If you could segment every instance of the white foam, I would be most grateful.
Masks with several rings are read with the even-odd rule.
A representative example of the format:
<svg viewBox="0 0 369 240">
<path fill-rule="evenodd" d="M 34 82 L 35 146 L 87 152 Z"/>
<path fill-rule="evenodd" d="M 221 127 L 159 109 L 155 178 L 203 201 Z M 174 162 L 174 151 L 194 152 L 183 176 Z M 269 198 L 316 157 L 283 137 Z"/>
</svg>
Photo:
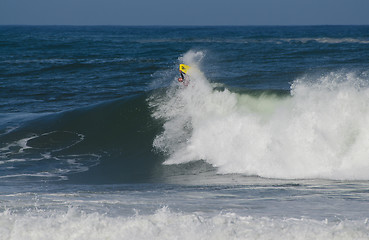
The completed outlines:
<svg viewBox="0 0 369 240">
<path fill-rule="evenodd" d="M 63 180 L 67 179 L 67 174 L 88 171 L 90 168 L 99 164 L 101 156 L 96 154 L 63 154 L 63 150 L 70 148 L 82 142 L 86 137 L 82 134 L 66 131 L 54 131 L 28 137 L 8 143 L 4 147 L 0 148 L 0 165 L 1 169 L 20 169 L 21 173 L 3 172 L 0 175 L 0 179 L 25 178 L 46 178 L 54 180 Z M 70 137 L 63 142 L 51 141 L 46 147 L 42 145 L 30 142 L 39 138 L 53 136 L 53 134 L 64 134 L 64 137 Z M 38 161 L 48 161 L 44 163 L 40 163 L 41 168 L 35 168 L 35 171 L 24 169 L 24 173 L 22 167 L 25 161 L 32 165 Z"/>
<path fill-rule="evenodd" d="M 189 73 L 192 81 L 188 87 L 174 87 L 169 90 L 166 96 L 157 98 L 152 105 L 156 108 L 153 117 L 165 119 L 164 132 L 156 137 L 153 146 L 168 154 L 167 164 L 178 164 L 203 159 L 217 168 L 220 173 L 238 173 L 273 178 L 318 178 L 341 179 L 369 179 L 369 98 L 368 75 L 340 72 L 336 72 L 317 77 L 306 77 L 295 80 L 291 87 L 291 96 L 281 97 L 269 95 L 254 96 L 233 93 L 226 89 L 222 91 L 213 90 L 212 86 L 198 68 L 202 53 L 190 52 L 180 59 L 197 70 Z"/>
<path fill-rule="evenodd" d="M 305 43 L 313 41 L 316 42 L 326 44 L 335 44 L 350 43 L 365 44 L 369 44 L 369 42 L 367 39 L 351 38 L 333 38 L 324 37 L 320 38 L 292 38 L 280 39 L 281 41 L 292 42 L 298 42 Z"/>
<path fill-rule="evenodd" d="M 307 219 L 296 219 L 292 218 L 286 219 L 258 218 L 247 216 L 240 216 L 234 213 L 227 213 L 214 216 L 207 216 L 200 213 L 175 213 L 165 208 L 159 209 L 156 213 L 149 215 L 137 215 L 130 217 L 111 217 L 105 214 L 93 213 L 85 213 L 72 208 L 65 212 L 41 211 L 34 210 L 23 214 L 17 214 L 6 211 L 0 213 L 0 239 L 4 240 L 61 239 L 73 240 L 115 239 L 171 239 L 268 239 L 346 239 L 368 239 L 369 235 L 368 220 L 354 221 L 347 220 L 334 222 Z"/>
</svg>

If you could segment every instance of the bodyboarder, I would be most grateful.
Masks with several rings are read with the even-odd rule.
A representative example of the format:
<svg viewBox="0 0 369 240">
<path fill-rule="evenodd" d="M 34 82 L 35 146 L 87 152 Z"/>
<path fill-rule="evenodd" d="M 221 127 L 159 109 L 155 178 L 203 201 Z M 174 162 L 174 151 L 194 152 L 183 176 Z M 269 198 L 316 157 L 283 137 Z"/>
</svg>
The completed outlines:
<svg viewBox="0 0 369 240">
<path fill-rule="evenodd" d="M 189 77 L 186 75 L 188 70 L 190 69 L 190 67 L 184 64 L 180 64 L 179 69 L 180 75 L 182 75 L 178 78 L 178 82 L 180 82 L 184 84 L 186 86 L 188 86 L 189 82 Z"/>
</svg>

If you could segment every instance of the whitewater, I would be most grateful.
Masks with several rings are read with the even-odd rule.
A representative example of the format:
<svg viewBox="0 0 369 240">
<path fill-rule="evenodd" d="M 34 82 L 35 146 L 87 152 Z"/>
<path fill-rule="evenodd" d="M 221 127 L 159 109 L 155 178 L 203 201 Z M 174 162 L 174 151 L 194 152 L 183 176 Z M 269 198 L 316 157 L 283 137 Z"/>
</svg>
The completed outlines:
<svg viewBox="0 0 369 240">
<path fill-rule="evenodd" d="M 292 81 L 290 93 L 280 94 L 265 92 L 256 94 L 231 92 L 226 87 L 220 90 L 210 83 L 199 69 L 204 52 L 189 52 L 180 60 L 193 67 L 188 74 L 191 80 L 189 87 L 174 87 L 168 90 L 166 94 L 155 101 L 156 110 L 152 116 L 165 119 L 164 132 L 154 140 L 154 146 L 169 155 L 164 164 L 179 164 L 191 161 L 203 160 L 217 168 L 219 173 L 225 174 L 236 173 L 269 178 L 296 179 L 309 179 L 314 178 L 344 180 L 369 180 L 369 131 L 367 125 L 369 118 L 369 76 L 366 72 L 359 75 L 353 72 L 337 71 L 318 76 L 305 76 Z"/>
<path fill-rule="evenodd" d="M 182 214 L 170 212 L 166 207 L 158 210 L 155 214 L 148 216 L 136 216 L 128 218 L 117 217 L 113 218 L 105 215 L 77 213 L 72 208 L 65 213 L 48 215 L 40 214 L 36 217 L 30 214 L 18 216 L 5 213 L 0 214 L 1 224 L 0 231 L 2 239 L 97 239 L 194 239 L 274 239 L 277 235 L 285 239 L 368 239 L 368 221 L 359 222 L 355 221 L 335 222 L 310 220 L 306 219 L 291 219 L 275 220 L 268 218 L 240 217 L 235 214 L 222 214 L 212 217 L 204 217 L 194 214 Z"/>
</svg>

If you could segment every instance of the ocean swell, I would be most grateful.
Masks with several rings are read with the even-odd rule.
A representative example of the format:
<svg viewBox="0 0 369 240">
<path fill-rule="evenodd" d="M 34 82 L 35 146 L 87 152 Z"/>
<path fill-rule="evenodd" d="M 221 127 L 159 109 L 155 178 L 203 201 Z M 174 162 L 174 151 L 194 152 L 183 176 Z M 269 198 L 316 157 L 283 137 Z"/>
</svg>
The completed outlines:
<svg viewBox="0 0 369 240">
<path fill-rule="evenodd" d="M 152 140 L 158 131 L 159 125 L 152 121 L 146 102 L 147 95 L 141 95 L 130 97 L 126 97 L 111 101 L 63 112 L 43 115 L 37 118 L 31 117 L 12 129 L 0 134 L 0 178 L 2 182 L 10 184 L 19 181 L 31 182 L 67 180 L 80 183 L 97 183 L 136 182 L 149 181 L 154 174 L 153 169 L 159 162 L 156 155 L 152 151 Z"/>
</svg>

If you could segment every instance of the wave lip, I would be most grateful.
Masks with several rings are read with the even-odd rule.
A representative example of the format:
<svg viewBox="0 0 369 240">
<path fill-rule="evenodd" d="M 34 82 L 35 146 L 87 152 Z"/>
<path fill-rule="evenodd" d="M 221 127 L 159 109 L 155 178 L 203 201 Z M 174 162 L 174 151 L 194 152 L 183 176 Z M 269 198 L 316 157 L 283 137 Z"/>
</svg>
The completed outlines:
<svg viewBox="0 0 369 240">
<path fill-rule="evenodd" d="M 339 179 L 369 179 L 369 141 L 369 132 L 367 125 L 369 118 L 369 82 L 368 75 L 343 72 L 333 72 L 324 76 L 308 76 L 295 80 L 291 86 L 291 96 L 280 96 L 268 93 L 256 95 L 234 93 L 226 89 L 216 91 L 201 72 L 191 74 L 191 84 L 188 88 L 174 87 L 165 95 L 156 99 L 154 117 L 164 119 L 163 132 L 155 138 L 153 146 L 169 155 L 164 164 L 179 164 L 191 161 L 203 160 L 218 168 L 218 173 L 237 173 L 271 178 L 294 179 L 316 178 Z M 183 57 L 185 63 L 198 68 L 199 62 L 196 58 L 200 53 L 190 52 Z"/>
</svg>

